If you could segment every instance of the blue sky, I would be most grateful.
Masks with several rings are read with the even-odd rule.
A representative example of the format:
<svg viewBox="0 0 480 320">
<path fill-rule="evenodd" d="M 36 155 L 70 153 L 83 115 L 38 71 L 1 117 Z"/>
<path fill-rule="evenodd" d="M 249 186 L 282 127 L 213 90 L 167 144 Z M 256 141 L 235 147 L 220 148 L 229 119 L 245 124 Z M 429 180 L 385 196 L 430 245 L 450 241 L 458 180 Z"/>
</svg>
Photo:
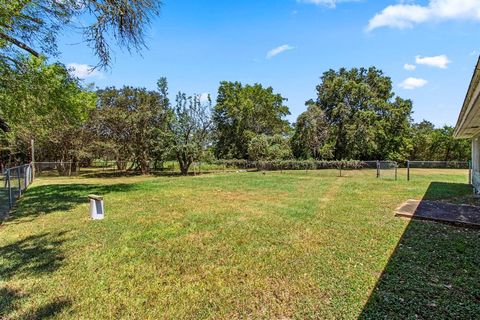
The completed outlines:
<svg viewBox="0 0 480 320">
<path fill-rule="evenodd" d="M 468 0 L 383 1 L 375 0 L 263 0 L 223 1 L 165 0 L 160 16 L 154 20 L 147 34 L 148 48 L 141 55 L 125 53 L 116 48 L 111 69 L 86 75 L 81 69 L 86 65 L 95 65 L 97 61 L 90 49 L 80 42 L 81 37 L 72 31 L 62 35 L 59 60 L 66 64 L 76 64 L 79 74 L 100 87 L 130 85 L 155 89 L 157 79 L 162 76 L 168 77 L 172 96 L 179 90 L 189 93 L 211 93 L 214 98 L 219 82 L 223 80 L 257 83 L 272 87 L 286 98 L 292 114 L 288 119 L 294 121 L 299 114 L 305 110 L 304 101 L 315 97 L 315 88 L 323 72 L 331 68 L 377 66 L 393 79 L 394 91 L 400 96 L 414 101 L 414 120 L 428 119 L 437 125 L 454 125 L 468 86 L 480 49 L 480 0 Z"/>
</svg>

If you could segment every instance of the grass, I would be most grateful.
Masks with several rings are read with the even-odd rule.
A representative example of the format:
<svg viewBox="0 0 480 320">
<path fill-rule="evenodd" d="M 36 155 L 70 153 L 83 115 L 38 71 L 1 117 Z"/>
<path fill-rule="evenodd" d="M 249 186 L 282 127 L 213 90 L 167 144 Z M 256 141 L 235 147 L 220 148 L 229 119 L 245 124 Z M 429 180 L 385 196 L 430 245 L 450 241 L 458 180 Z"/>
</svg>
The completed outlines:
<svg viewBox="0 0 480 320">
<path fill-rule="evenodd" d="M 475 318 L 480 312 L 480 232 L 424 221 L 410 222 L 393 216 L 393 209 L 407 199 L 418 198 L 478 201 L 467 196 L 472 191 L 464 183 L 467 179 L 465 170 L 416 170 L 410 182 L 405 181 L 405 173 L 400 171 L 400 181 L 393 181 L 391 174 L 376 180 L 374 170 L 347 171 L 339 178 L 337 170 L 303 172 L 233 173 L 204 175 L 193 177 L 113 177 L 39 178 L 18 203 L 16 209 L 0 228 L 0 318 L 15 319 L 57 318 L 88 319 L 154 319 L 263 318 L 268 319 L 311 318 L 334 319 Z M 105 195 L 106 219 L 102 221 L 89 221 L 86 196 L 91 193 Z"/>
</svg>

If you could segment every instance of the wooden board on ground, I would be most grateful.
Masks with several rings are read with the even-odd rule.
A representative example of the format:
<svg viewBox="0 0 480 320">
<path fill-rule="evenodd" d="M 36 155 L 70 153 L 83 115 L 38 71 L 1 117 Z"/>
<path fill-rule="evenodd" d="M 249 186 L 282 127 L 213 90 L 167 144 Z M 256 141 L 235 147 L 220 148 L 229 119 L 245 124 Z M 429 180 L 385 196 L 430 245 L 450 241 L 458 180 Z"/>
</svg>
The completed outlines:
<svg viewBox="0 0 480 320">
<path fill-rule="evenodd" d="M 453 224 L 465 227 L 476 228 L 480 228 L 480 207 L 477 206 L 456 204 L 447 203 L 439 201 L 417 200 L 408 200 L 395 210 L 395 215 L 401 217 L 423 220 L 428 220 Z"/>
</svg>

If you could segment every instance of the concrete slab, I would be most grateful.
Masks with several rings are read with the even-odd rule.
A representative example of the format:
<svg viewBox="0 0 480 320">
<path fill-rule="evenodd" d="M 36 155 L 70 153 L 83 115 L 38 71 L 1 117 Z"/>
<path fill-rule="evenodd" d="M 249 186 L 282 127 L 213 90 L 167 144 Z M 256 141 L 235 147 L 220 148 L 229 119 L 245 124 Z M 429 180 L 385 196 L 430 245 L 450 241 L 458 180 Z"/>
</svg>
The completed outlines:
<svg viewBox="0 0 480 320">
<path fill-rule="evenodd" d="M 408 200 L 395 210 L 395 215 L 401 217 L 423 220 L 428 220 L 452 224 L 467 227 L 480 229 L 480 207 L 471 205 L 461 205 L 448 203 L 439 201 L 417 200 Z"/>
</svg>

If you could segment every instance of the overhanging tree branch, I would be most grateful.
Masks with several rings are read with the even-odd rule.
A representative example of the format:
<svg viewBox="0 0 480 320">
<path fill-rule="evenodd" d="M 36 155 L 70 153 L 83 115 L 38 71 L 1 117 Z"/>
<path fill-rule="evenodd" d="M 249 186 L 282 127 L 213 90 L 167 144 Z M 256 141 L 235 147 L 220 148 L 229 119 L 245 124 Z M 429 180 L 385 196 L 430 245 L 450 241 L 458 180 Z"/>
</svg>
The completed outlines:
<svg viewBox="0 0 480 320">
<path fill-rule="evenodd" d="M 25 51 L 29 52 L 30 53 L 36 57 L 40 57 L 40 54 L 35 50 L 26 44 L 8 35 L 1 32 L 0 33 L 0 38 L 1 38 L 9 42 Z"/>
</svg>

